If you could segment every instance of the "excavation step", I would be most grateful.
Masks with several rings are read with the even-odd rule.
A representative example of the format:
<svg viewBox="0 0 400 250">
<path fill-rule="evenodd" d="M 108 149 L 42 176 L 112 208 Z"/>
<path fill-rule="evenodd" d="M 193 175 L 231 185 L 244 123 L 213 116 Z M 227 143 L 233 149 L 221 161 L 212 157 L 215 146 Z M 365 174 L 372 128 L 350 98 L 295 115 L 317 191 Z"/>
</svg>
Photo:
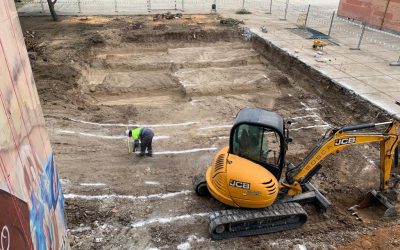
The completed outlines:
<svg viewBox="0 0 400 250">
<path fill-rule="evenodd" d="M 261 65 L 243 66 L 239 67 L 221 68 L 193 69 L 182 69 L 176 72 L 175 75 L 183 86 L 187 95 L 214 95 L 223 94 L 246 90 L 246 92 L 251 91 L 257 91 L 268 88 L 270 94 L 276 93 L 277 91 L 276 85 L 274 84 L 266 73 L 265 66 Z"/>
<path fill-rule="evenodd" d="M 178 48 L 173 48 L 165 50 L 155 51 L 130 52 L 124 53 L 104 52 L 92 62 L 92 67 L 97 68 L 124 70 L 153 70 L 183 68 L 226 67 L 244 65 L 249 65 L 257 63 L 260 63 L 260 55 L 252 48 L 232 47 L 228 43 L 224 46 L 215 47 L 200 47 Z"/>
</svg>

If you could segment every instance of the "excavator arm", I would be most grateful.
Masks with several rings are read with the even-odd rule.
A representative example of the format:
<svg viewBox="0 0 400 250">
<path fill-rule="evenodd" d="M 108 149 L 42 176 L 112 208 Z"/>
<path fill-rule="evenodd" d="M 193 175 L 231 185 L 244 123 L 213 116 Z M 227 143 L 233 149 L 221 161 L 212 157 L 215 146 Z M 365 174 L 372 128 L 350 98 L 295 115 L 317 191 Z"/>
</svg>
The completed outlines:
<svg viewBox="0 0 400 250">
<path fill-rule="evenodd" d="M 302 191 L 302 186 L 309 182 L 312 177 L 316 174 L 321 167 L 320 162 L 328 156 L 337 153 L 350 146 L 376 142 L 380 142 L 380 191 L 383 191 L 389 188 L 389 182 L 396 149 L 399 143 L 400 131 L 400 123 L 396 121 L 392 121 L 390 122 L 365 124 L 348 126 L 329 130 L 318 144 L 302 162 L 297 166 L 290 165 L 289 164 L 285 182 L 281 185 L 289 189 L 287 195 L 294 196 L 300 194 Z M 386 126 L 386 130 L 382 133 L 370 132 L 357 132 L 357 130 L 374 128 L 382 126 Z"/>
</svg>

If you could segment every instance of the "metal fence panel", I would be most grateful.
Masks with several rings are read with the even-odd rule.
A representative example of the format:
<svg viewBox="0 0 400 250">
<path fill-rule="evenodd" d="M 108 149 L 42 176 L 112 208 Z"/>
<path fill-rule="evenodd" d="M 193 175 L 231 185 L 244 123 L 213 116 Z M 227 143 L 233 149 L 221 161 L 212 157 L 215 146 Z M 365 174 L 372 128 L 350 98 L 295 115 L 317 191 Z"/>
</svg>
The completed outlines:
<svg viewBox="0 0 400 250">
<path fill-rule="evenodd" d="M 360 36 L 363 26 L 361 22 L 333 16 L 333 11 L 322 7 L 299 3 L 293 3 L 289 0 L 257 0 L 58 0 L 55 8 L 59 15 L 77 14 L 85 15 L 89 14 L 118 15 L 159 13 L 163 11 L 182 11 L 189 14 L 196 14 L 211 13 L 211 4 L 216 4 L 217 12 L 234 12 L 244 8 L 258 15 L 268 13 L 271 7 L 272 16 L 282 20 L 286 20 L 291 23 L 303 25 L 306 21 L 307 28 L 311 28 L 332 37 L 338 37 L 342 36 L 353 37 L 356 41 Z M 380 30 L 367 26 L 363 35 L 363 43 L 369 43 L 384 47 L 393 50 L 400 50 L 400 35 Z M 46 0 L 24 0 L 24 5 L 17 10 L 22 14 L 24 13 L 31 14 L 49 14 L 48 8 Z"/>
</svg>

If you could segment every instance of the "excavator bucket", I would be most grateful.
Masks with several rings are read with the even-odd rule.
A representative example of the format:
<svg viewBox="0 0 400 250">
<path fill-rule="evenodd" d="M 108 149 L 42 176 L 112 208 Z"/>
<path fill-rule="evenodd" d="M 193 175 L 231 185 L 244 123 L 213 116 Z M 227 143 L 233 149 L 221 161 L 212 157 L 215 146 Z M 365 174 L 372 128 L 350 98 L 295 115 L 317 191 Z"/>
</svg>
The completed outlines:
<svg viewBox="0 0 400 250">
<path fill-rule="evenodd" d="M 391 203 L 389 199 L 384 195 L 382 193 L 375 190 L 370 191 L 361 203 L 356 207 L 360 209 L 367 208 L 373 206 L 380 206 L 384 208 L 385 210 L 383 216 L 386 217 L 392 217 L 397 216 L 398 213 L 395 206 Z"/>
<path fill-rule="evenodd" d="M 368 193 L 364 200 L 356 207 L 361 209 L 377 205 L 385 209 L 383 216 L 386 217 L 393 217 L 399 214 L 396 207 L 392 202 L 398 201 L 398 193 L 396 190 L 400 181 L 400 175 L 396 174 L 392 172 L 391 177 L 388 181 L 390 188 L 384 193 L 374 190 Z M 392 171 L 396 169 L 399 170 L 399 146 L 397 146 L 395 150 L 395 156 L 393 160 Z M 353 209 L 348 209 L 351 210 Z"/>
</svg>

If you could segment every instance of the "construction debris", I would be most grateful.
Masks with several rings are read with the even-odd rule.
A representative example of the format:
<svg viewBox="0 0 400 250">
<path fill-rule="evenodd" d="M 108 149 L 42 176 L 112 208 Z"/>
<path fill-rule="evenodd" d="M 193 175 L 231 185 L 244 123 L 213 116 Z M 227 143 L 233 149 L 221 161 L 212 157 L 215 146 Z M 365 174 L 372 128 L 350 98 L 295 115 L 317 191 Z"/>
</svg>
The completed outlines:
<svg viewBox="0 0 400 250">
<path fill-rule="evenodd" d="M 95 238 L 94 242 L 97 243 L 99 243 L 103 241 L 103 238 Z"/>
<path fill-rule="evenodd" d="M 29 59 L 32 60 L 37 60 L 38 54 L 37 52 L 29 51 L 28 54 Z"/>
<path fill-rule="evenodd" d="M 356 219 L 360 221 L 362 221 L 362 219 L 359 215 L 356 210 L 359 206 L 360 205 L 353 205 L 352 207 L 348 208 L 348 211 L 352 214 L 350 215 L 355 216 Z"/>
<path fill-rule="evenodd" d="M 43 56 L 43 52 L 48 44 L 47 42 L 39 42 L 40 37 L 35 34 L 35 32 L 33 32 L 28 35 L 25 35 L 24 37 L 29 59 L 34 61 L 38 59 L 42 54 Z M 43 58 L 44 61 L 48 59 L 47 58 Z"/>
<path fill-rule="evenodd" d="M 128 24 L 130 25 L 126 28 L 129 30 L 134 30 L 143 29 L 144 25 L 143 22 L 133 22 L 132 24 Z"/>
<path fill-rule="evenodd" d="M 260 28 L 263 33 L 267 33 L 268 31 L 266 27 L 267 26 L 261 26 L 261 28 Z"/>
<path fill-rule="evenodd" d="M 165 30 L 169 29 L 169 26 L 168 26 L 164 24 L 159 24 L 161 25 L 157 25 L 153 27 L 153 30 L 165 31 Z"/>
<path fill-rule="evenodd" d="M 104 38 L 98 33 L 96 33 L 90 37 L 89 40 L 91 43 L 96 44 L 100 44 L 104 43 Z"/>
<path fill-rule="evenodd" d="M 236 19 L 230 18 L 225 18 L 227 19 L 222 19 L 220 20 L 220 24 L 228 26 L 236 26 L 240 24 L 244 24 L 244 22 Z"/>
<path fill-rule="evenodd" d="M 179 13 L 173 14 L 169 12 L 161 14 L 157 14 L 153 17 L 153 21 L 157 21 L 163 19 L 171 20 L 172 19 L 178 18 L 182 18 L 182 13 Z"/>
<path fill-rule="evenodd" d="M 253 13 L 245 9 L 240 9 L 242 10 L 237 11 L 236 14 L 251 14 Z"/>
<path fill-rule="evenodd" d="M 32 38 L 36 37 L 35 36 L 35 32 L 34 31 L 30 32 L 31 31 L 26 31 L 26 36 L 30 36 Z"/>
</svg>

